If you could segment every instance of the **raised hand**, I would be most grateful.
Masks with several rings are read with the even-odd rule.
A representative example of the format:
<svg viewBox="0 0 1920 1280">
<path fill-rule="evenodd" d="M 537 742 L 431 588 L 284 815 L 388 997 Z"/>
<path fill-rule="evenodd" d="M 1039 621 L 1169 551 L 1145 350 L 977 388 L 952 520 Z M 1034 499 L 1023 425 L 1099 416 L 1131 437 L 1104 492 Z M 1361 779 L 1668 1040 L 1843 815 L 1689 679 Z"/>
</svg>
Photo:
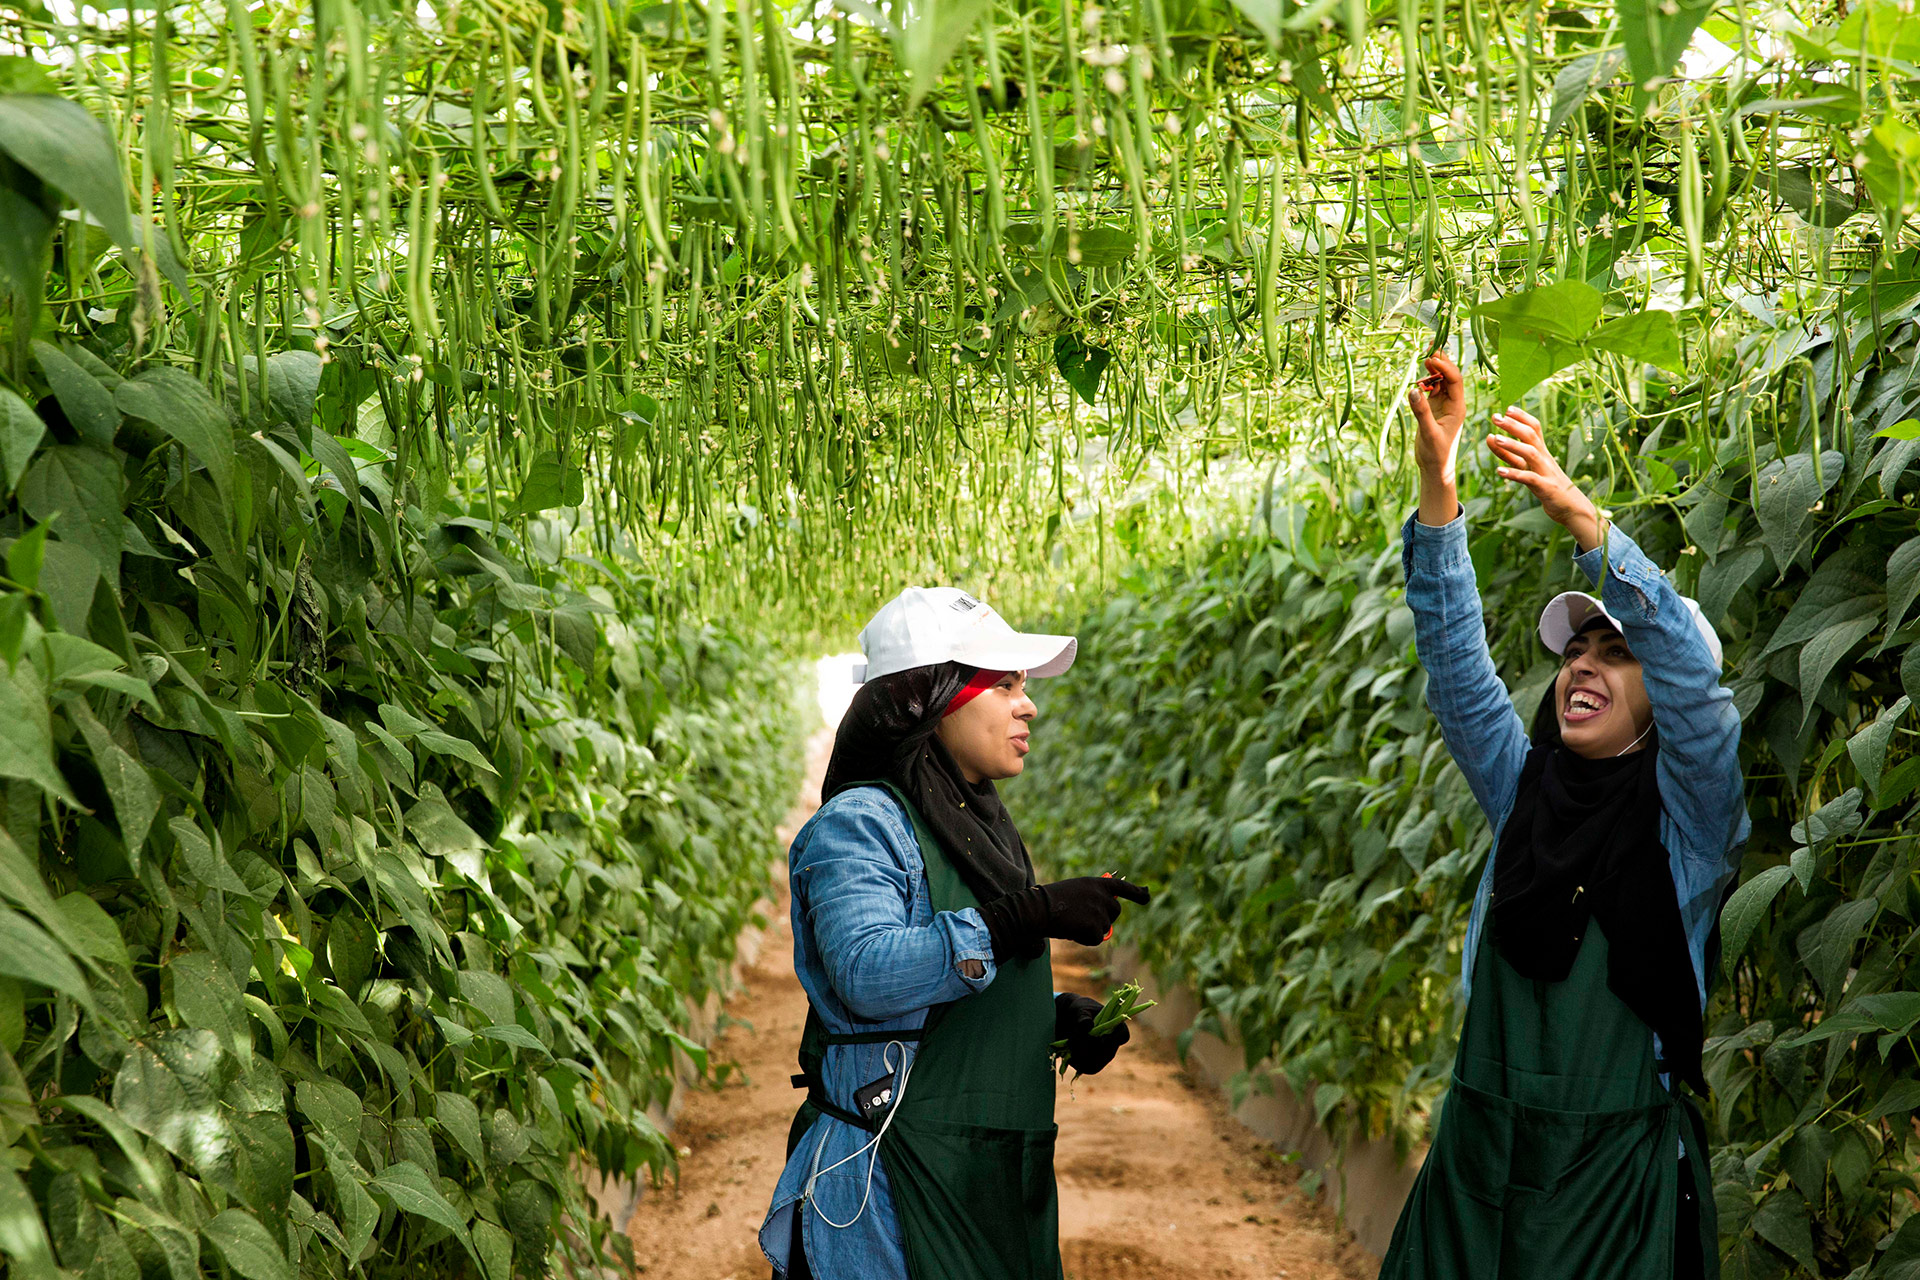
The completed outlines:
<svg viewBox="0 0 1920 1280">
<path fill-rule="evenodd" d="M 1495 469 L 1502 479 L 1524 486 L 1534 495 L 1550 518 L 1570 530 L 1583 552 L 1600 545 L 1603 528 L 1598 508 L 1565 473 L 1546 444 L 1541 423 L 1529 413 L 1512 406 L 1505 413 L 1495 412 L 1490 417 L 1497 431 L 1487 437 L 1488 448 L 1503 464 Z"/>
<path fill-rule="evenodd" d="M 1408 402 L 1416 424 L 1414 450 L 1421 477 L 1419 521 L 1430 526 L 1445 525 L 1454 519 L 1458 509 L 1456 479 L 1457 450 L 1465 418 L 1465 388 L 1458 366 L 1443 352 L 1436 352 L 1424 362 L 1429 375 L 1408 390 Z"/>
</svg>

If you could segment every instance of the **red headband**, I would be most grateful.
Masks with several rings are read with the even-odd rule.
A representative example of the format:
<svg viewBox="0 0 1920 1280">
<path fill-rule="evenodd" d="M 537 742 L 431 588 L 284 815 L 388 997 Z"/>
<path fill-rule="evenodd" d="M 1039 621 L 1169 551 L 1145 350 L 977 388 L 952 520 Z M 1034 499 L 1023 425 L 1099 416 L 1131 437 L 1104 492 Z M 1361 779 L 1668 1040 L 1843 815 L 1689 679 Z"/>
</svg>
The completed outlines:
<svg viewBox="0 0 1920 1280">
<path fill-rule="evenodd" d="M 1009 673 L 1001 671 L 980 670 L 950 701 L 942 713 L 942 718 L 951 715 L 980 694 L 991 688 Z"/>
</svg>

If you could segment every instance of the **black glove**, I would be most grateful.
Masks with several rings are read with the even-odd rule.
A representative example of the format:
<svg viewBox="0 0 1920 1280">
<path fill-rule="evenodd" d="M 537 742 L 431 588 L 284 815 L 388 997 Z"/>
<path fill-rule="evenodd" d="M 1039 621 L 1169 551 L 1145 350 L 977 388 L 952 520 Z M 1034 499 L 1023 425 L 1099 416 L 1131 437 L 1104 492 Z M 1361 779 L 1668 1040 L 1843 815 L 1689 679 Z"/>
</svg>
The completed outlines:
<svg viewBox="0 0 1920 1280">
<path fill-rule="evenodd" d="M 1150 899 L 1149 890 L 1113 877 L 1080 877 L 1034 886 L 983 905 L 979 910 L 990 931 L 995 962 L 1003 962 L 1011 956 L 1029 960 L 1043 953 L 1048 938 L 1063 938 L 1092 946 L 1104 941 L 1121 912 L 1121 899 L 1145 905 Z"/>
<path fill-rule="evenodd" d="M 1120 1047 L 1131 1039 L 1127 1024 L 1123 1021 L 1106 1034 L 1096 1037 L 1090 1032 L 1102 1007 L 1100 1002 L 1078 994 L 1063 992 L 1055 996 L 1056 1016 L 1054 1039 L 1067 1041 L 1068 1064 L 1082 1075 L 1096 1074 L 1111 1062 Z"/>
</svg>

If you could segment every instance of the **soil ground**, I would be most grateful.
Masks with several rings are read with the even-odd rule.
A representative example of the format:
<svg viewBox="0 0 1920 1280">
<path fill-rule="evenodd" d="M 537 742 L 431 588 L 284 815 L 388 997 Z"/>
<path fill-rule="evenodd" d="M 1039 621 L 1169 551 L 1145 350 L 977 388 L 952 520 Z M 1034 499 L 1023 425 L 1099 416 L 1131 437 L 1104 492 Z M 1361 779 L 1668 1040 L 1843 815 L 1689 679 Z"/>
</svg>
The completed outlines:
<svg viewBox="0 0 1920 1280">
<path fill-rule="evenodd" d="M 1132 1040 L 1105 1072 L 1059 1089 L 1057 1167 L 1063 1257 L 1067 1280 L 1371 1280 L 1379 1265 L 1298 1185 L 1298 1170 L 1232 1120 L 1217 1092 L 1188 1078 L 1169 1043 L 1136 1025 Z M 712 1060 L 729 1065 L 720 1088 L 691 1090 L 674 1132 L 680 1151 L 678 1178 L 644 1193 L 629 1226 L 639 1274 L 647 1280 L 764 1280 L 770 1273 L 755 1237 L 783 1161 L 786 1136 L 799 1096 L 788 1083 L 806 1012 L 806 998 L 792 970 L 792 943 L 783 885 L 757 960 L 727 1006 Z M 1106 986 L 1093 976 L 1105 962 L 1101 951 L 1056 943 L 1054 967 L 1056 987 L 1102 997 Z M 825 752 L 816 740 L 808 784 L 785 833 L 788 838 L 815 806 Z"/>
</svg>

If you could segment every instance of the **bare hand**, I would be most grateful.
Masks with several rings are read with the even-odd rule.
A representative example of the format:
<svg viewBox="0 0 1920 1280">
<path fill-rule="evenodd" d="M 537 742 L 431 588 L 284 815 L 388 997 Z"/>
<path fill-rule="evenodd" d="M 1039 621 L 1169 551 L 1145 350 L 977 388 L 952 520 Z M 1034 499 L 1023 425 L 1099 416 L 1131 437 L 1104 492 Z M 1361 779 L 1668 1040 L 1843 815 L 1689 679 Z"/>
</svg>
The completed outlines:
<svg viewBox="0 0 1920 1280">
<path fill-rule="evenodd" d="M 1427 358 L 1425 365 L 1428 375 L 1408 391 L 1408 402 L 1416 424 L 1414 450 L 1420 476 L 1419 522 L 1432 528 L 1450 523 L 1457 516 L 1456 456 L 1465 416 L 1465 388 L 1459 369 L 1445 353 L 1437 352 Z"/>
<path fill-rule="evenodd" d="M 1416 422 L 1415 459 L 1423 474 L 1431 471 L 1451 483 L 1453 479 L 1455 453 L 1465 419 L 1465 388 L 1460 370 L 1444 352 L 1436 352 L 1424 362 L 1429 375 L 1408 390 L 1408 402 Z"/>
<path fill-rule="evenodd" d="M 1504 464 L 1496 469 L 1501 478 L 1524 486 L 1534 495 L 1550 518 L 1572 532 L 1583 552 L 1598 546 L 1601 540 L 1601 518 L 1594 504 L 1563 471 L 1545 442 L 1542 426 L 1533 416 L 1515 406 L 1504 413 L 1490 415 L 1497 432 L 1487 437 L 1488 449 Z"/>
</svg>

